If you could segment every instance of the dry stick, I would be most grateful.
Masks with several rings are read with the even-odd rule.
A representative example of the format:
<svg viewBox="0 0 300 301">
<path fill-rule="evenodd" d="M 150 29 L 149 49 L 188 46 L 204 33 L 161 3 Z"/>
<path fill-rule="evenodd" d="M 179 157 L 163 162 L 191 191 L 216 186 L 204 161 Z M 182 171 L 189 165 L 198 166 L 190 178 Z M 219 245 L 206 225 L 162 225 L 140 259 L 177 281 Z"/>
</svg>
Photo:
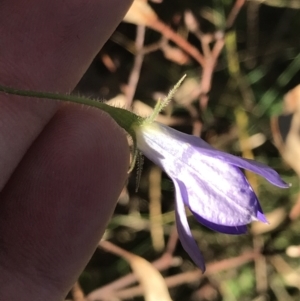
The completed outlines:
<svg viewBox="0 0 300 301">
<path fill-rule="evenodd" d="M 167 243 L 165 254 L 166 255 L 170 255 L 168 256 L 172 257 L 176 247 L 178 239 L 178 234 L 177 229 L 175 225 L 174 224 L 170 234 L 169 239 Z"/>
<path fill-rule="evenodd" d="M 205 65 L 203 69 L 201 85 L 200 106 L 200 107 L 203 111 L 207 106 L 208 100 L 208 93 L 211 89 L 211 86 L 213 74 L 217 61 L 224 46 L 224 37 L 222 34 L 222 36 L 218 38 L 212 50 L 205 57 L 206 64 Z M 202 38 L 201 39 L 201 43 L 203 48 L 207 48 L 208 44 L 208 39 Z"/>
<path fill-rule="evenodd" d="M 226 29 L 228 29 L 232 27 L 235 21 L 238 14 L 245 3 L 245 0 L 237 0 L 234 5 L 228 17 L 227 18 L 226 25 Z"/>
<path fill-rule="evenodd" d="M 199 102 L 200 108 L 203 112 L 207 106 L 207 104 L 209 99 L 208 94 L 211 89 L 211 84 L 214 70 L 219 56 L 223 48 L 224 44 L 224 37 L 222 33 L 218 32 L 215 36 L 216 42 L 212 50 L 211 50 L 209 45 L 212 41 L 212 36 L 209 34 L 204 34 L 198 29 L 193 33 L 197 36 L 201 43 L 204 55 L 205 64 L 204 64 L 202 72 L 202 78 L 200 86 L 199 95 Z M 199 117 L 193 116 L 193 132 L 192 134 L 196 136 L 200 136 L 202 128 L 202 124 L 199 120 Z M 198 111 L 196 114 L 198 115 Z"/>
<path fill-rule="evenodd" d="M 197 21 L 194 17 L 191 12 L 186 12 L 186 21 L 190 30 L 194 33 L 201 43 L 202 48 L 204 57 L 204 61 L 202 73 L 202 77 L 199 92 L 199 107 L 202 112 L 206 109 L 209 99 L 208 94 L 211 89 L 211 86 L 213 74 L 218 59 L 225 44 L 224 33 L 219 31 L 214 34 L 203 34 Z M 234 5 L 227 19 L 225 29 L 231 28 L 241 8 L 245 2 L 245 0 L 237 0 Z M 195 114 L 198 116 L 193 116 L 193 135 L 200 136 L 202 127 L 199 116 L 198 112 Z M 210 47 L 210 43 L 216 41 L 212 49 Z"/>
<path fill-rule="evenodd" d="M 73 301 L 84 301 L 86 300 L 84 294 L 84 293 L 78 281 L 73 285 L 73 286 L 71 290 L 72 295 L 73 299 Z"/>
<path fill-rule="evenodd" d="M 240 266 L 252 261 L 258 257 L 262 255 L 253 251 L 251 252 L 247 252 L 237 257 L 220 261 L 215 263 L 211 263 L 207 265 L 207 269 L 204 275 L 202 274 L 201 270 L 197 270 L 186 272 L 173 276 L 165 278 L 166 283 L 169 288 L 184 284 L 185 283 L 192 283 L 198 281 L 203 277 L 211 275 L 221 271 L 239 267 Z M 135 286 L 137 287 L 130 288 L 120 291 L 115 292 L 115 297 L 122 299 L 128 299 L 132 298 L 136 296 L 141 296 L 143 293 L 143 288 L 140 286 Z"/>
<path fill-rule="evenodd" d="M 93 291 L 87 296 L 87 300 L 89 301 L 94 300 L 105 300 L 105 297 L 110 296 L 115 296 L 116 292 L 129 286 L 137 281 L 135 274 L 131 273 L 111 283 Z M 178 263 L 178 259 L 177 258 L 173 258 L 170 254 L 165 253 L 157 260 L 151 263 L 158 271 L 162 271 L 167 269 L 172 266 L 173 266 Z"/>
<path fill-rule="evenodd" d="M 202 85 L 203 89 L 202 90 L 202 94 L 206 94 L 210 91 L 213 72 L 217 61 L 225 44 L 224 39 L 224 34 L 218 31 L 215 35 L 216 42 L 214 46 L 211 51 L 205 51 L 205 66 L 203 72 Z M 237 0 L 234 5 L 227 19 L 225 29 L 228 29 L 232 27 L 240 10 L 244 4 L 246 0 Z M 199 34 L 197 35 L 201 42 L 203 49 L 209 49 L 210 39 L 206 38 L 206 35 Z M 207 101 L 203 103 L 205 108 L 207 104 Z M 207 68 L 209 70 L 204 70 Z"/>
<path fill-rule="evenodd" d="M 144 48 L 140 51 L 145 55 L 155 51 L 160 50 L 165 42 L 165 39 L 163 38 L 157 42 L 154 43 L 146 46 L 144 46 Z"/>
<path fill-rule="evenodd" d="M 160 168 L 156 166 L 153 166 L 150 171 L 149 176 L 149 204 L 150 226 L 150 231 L 153 248 L 156 252 L 160 252 L 164 250 L 165 246 L 164 235 L 162 215 L 161 200 L 161 178 L 162 172 Z"/>
<path fill-rule="evenodd" d="M 101 241 L 99 244 L 100 247 L 108 252 L 109 252 L 116 255 L 120 257 L 122 257 L 129 261 L 130 261 L 130 257 L 132 256 L 130 252 L 123 249 L 112 243 L 108 241 Z"/>
<path fill-rule="evenodd" d="M 211 89 L 211 86 L 213 74 L 218 59 L 220 55 L 225 43 L 224 38 L 224 34 L 218 31 L 215 35 L 216 42 L 211 51 L 209 45 L 211 41 L 210 35 L 205 35 L 198 29 L 195 33 L 201 42 L 202 48 L 204 51 L 204 59 L 205 63 L 203 67 L 201 85 L 201 93 L 199 97 L 199 105 L 201 110 L 203 111 L 206 109 L 209 99 L 208 94 Z M 240 10 L 244 4 L 246 0 L 237 0 L 234 5 L 227 19 L 226 24 L 226 29 L 231 28 Z M 201 125 L 199 128 L 199 124 L 195 124 L 193 131 L 193 135 L 200 136 L 201 132 Z"/>
<path fill-rule="evenodd" d="M 205 63 L 203 56 L 196 47 L 192 46 L 188 41 L 181 36 L 175 32 L 168 26 L 159 20 L 157 19 L 156 21 L 151 24 L 147 24 L 150 28 L 161 33 L 165 38 L 169 39 L 175 43 L 182 49 L 192 57 L 203 67 L 204 67 Z"/>
<path fill-rule="evenodd" d="M 109 299 L 109 297 L 115 296 L 115 291 L 119 289 L 123 288 L 133 283 L 137 280 L 134 274 L 132 273 L 131 273 L 111 283 L 93 291 L 87 296 L 87 300 L 89 301 L 94 300 L 105 300 Z M 128 252 L 115 245 L 112 243 L 105 241 L 100 241 L 99 246 L 101 248 L 107 251 L 108 252 L 124 257 Z"/>
<path fill-rule="evenodd" d="M 118 290 L 121 290 L 137 281 L 136 276 L 132 273 L 131 273 L 111 283 L 93 291 L 87 297 L 87 301 L 96 300 L 105 300 L 106 297 L 111 296 L 115 296 L 115 292 Z M 171 266 L 175 266 L 178 262 L 178 258 L 173 258 L 173 254 L 177 244 L 178 236 L 176 226 L 174 226 L 171 232 L 166 248 L 166 252 L 156 261 L 152 262 L 152 264 L 157 270 L 162 271 L 167 269 Z M 117 251 L 121 251 L 119 247 L 115 246 L 111 243 L 108 244 L 104 242 L 100 242 L 99 247 L 103 248 L 107 251 L 116 254 Z"/>
<path fill-rule="evenodd" d="M 266 258 L 264 255 L 262 255 L 255 258 L 254 263 L 255 274 L 256 284 L 256 291 L 258 295 L 261 295 L 266 293 L 268 288 L 268 272 Z M 260 236 L 254 236 L 253 239 L 253 244 L 254 250 L 255 250 L 260 253 L 263 248 L 264 239 Z"/>
<path fill-rule="evenodd" d="M 136 50 L 136 54 L 133 67 L 130 75 L 126 91 L 126 97 L 127 101 L 126 103 L 127 109 L 130 109 L 134 96 L 137 86 L 139 79 L 143 61 L 144 59 L 143 47 L 144 45 L 145 31 L 146 29 L 144 25 L 138 25 L 137 28 L 136 41 L 135 46 Z"/>
<path fill-rule="evenodd" d="M 289 216 L 290 220 L 293 221 L 297 219 L 300 215 L 300 194 L 298 194 L 297 200 L 296 202 L 290 211 Z"/>
<path fill-rule="evenodd" d="M 256 64 L 257 60 L 257 53 L 259 41 L 259 12 L 261 4 L 262 3 L 250 1 L 247 6 L 247 52 L 246 63 L 249 69 L 249 66 L 252 70 Z"/>
</svg>

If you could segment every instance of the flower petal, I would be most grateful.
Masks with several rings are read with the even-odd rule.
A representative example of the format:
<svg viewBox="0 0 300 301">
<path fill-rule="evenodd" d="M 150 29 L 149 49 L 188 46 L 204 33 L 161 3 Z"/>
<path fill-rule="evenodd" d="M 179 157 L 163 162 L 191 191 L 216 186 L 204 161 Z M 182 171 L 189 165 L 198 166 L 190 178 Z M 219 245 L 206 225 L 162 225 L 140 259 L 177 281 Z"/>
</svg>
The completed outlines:
<svg viewBox="0 0 300 301">
<path fill-rule="evenodd" d="M 174 182 L 176 194 L 176 222 L 179 238 L 185 251 L 187 252 L 198 267 L 204 272 L 205 270 L 205 265 L 203 257 L 195 240 L 192 236 L 190 228 L 187 219 L 186 215 L 183 201 L 181 195 L 181 190 L 177 182 L 175 180 Z"/>
<path fill-rule="evenodd" d="M 203 215 L 205 216 L 204 212 L 207 212 L 207 209 L 202 209 L 203 206 L 201 196 L 199 196 L 197 202 L 198 206 L 194 207 L 190 204 L 194 202 L 190 200 L 190 196 L 188 192 L 185 184 L 179 180 L 175 180 L 179 188 L 176 191 L 176 197 L 178 198 L 179 194 L 184 203 L 188 205 L 189 208 L 198 222 L 211 229 L 218 232 L 228 234 L 242 234 L 246 232 L 248 228 L 244 225 L 249 223 L 247 218 L 246 223 L 238 225 L 238 221 L 240 220 L 240 216 L 233 214 L 233 216 L 229 215 L 227 219 L 226 216 L 222 216 L 225 220 L 218 220 L 219 214 L 219 208 L 214 208 L 208 218 L 218 222 L 213 222 L 204 218 Z M 237 224 L 233 226 L 228 226 L 227 224 Z"/>
<path fill-rule="evenodd" d="M 202 217 L 197 214 L 198 213 L 193 212 L 193 214 L 197 221 L 208 228 L 221 233 L 226 234 L 236 235 L 243 234 L 247 232 L 247 226 L 245 225 L 240 226 L 236 226 L 230 227 L 232 226 L 227 226 L 215 224 L 211 222 L 206 220 Z"/>
<path fill-rule="evenodd" d="M 262 222 L 267 224 L 269 223 L 263 212 L 262 208 L 258 200 L 257 201 L 257 217 L 256 215 L 257 220 L 258 220 Z"/>
<path fill-rule="evenodd" d="M 268 166 L 253 160 L 247 159 L 229 154 L 215 149 L 203 140 L 197 137 L 178 132 L 174 129 L 170 128 L 172 131 L 176 131 L 176 136 L 180 136 L 180 140 L 188 143 L 195 147 L 201 148 L 201 153 L 208 156 L 212 157 L 217 158 L 226 162 L 229 164 L 251 171 L 263 177 L 271 183 L 279 187 L 284 188 L 288 188 L 289 184 L 286 183 L 282 180 L 277 172 Z"/>
<path fill-rule="evenodd" d="M 182 199 L 194 214 L 203 218 L 203 222 L 208 221 L 212 227 L 214 225 L 224 226 L 223 230 L 233 230 L 225 227 L 235 227 L 244 226 L 254 220 L 257 220 L 260 207 L 255 194 L 244 175 L 240 169 L 216 158 L 203 156 L 199 149 L 191 147 L 185 149 L 182 159 L 175 160 L 170 168 L 172 179 L 178 182 L 181 190 Z M 212 228 L 216 231 L 222 229 L 216 226 Z"/>
<path fill-rule="evenodd" d="M 173 154 L 177 151 L 179 152 L 178 157 L 180 153 L 179 147 L 188 147 L 201 148 L 200 152 L 208 157 L 217 158 L 230 164 L 245 169 L 249 170 L 263 177 L 274 185 L 283 188 L 288 188 L 289 186 L 280 177 L 276 171 L 264 164 L 251 160 L 235 156 L 215 149 L 203 140 L 201 138 L 183 133 L 159 123 L 155 122 L 153 124 L 149 125 L 147 130 L 145 131 L 143 137 L 146 143 L 150 146 L 152 150 L 157 150 L 156 155 L 151 155 L 151 151 L 146 151 L 145 154 L 152 160 L 157 163 L 158 159 L 160 161 L 164 158 L 156 158 L 157 154 L 163 154 L 165 149 L 165 153 Z"/>
</svg>

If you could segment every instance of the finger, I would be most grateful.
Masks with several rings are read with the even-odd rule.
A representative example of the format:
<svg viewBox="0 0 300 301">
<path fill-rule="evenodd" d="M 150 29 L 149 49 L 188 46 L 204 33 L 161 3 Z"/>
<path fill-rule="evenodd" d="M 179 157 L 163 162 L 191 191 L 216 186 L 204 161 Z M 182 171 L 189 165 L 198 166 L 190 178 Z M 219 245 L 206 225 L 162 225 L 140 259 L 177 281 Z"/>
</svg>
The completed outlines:
<svg viewBox="0 0 300 301">
<path fill-rule="evenodd" d="M 35 0 L 28 2 L 20 0 L 5 0 L 0 2 L 0 34 L 2 47 L 0 47 L 0 84 L 20 88 L 59 92 L 68 92 L 73 89 L 97 53 L 121 20 L 132 0 L 69 0 L 61 1 Z M 26 151 L 56 111 L 58 106 L 55 102 L 46 100 L 40 101 L 9 96 L 1 94 L 0 99 L 1 106 L 0 115 L 0 190 L 4 186 Z"/>
<path fill-rule="evenodd" d="M 133 0 L 51 0 L 33 0 L 29 3 L 21 0 L 5 0 L 1 2 L 0 17 L 0 34 L 2 43 L 0 61 L 0 78 L 3 83 L 21 88 L 25 88 L 59 92 L 67 92 L 72 90 L 103 45 L 120 22 Z"/>
<path fill-rule="evenodd" d="M 129 152 L 126 137 L 120 128 L 107 116 L 99 111 L 67 105 L 60 109 L 28 151 L 9 181 L 0 196 L 0 235 L 1 239 L 0 260 L 0 267 L 3 266 L 19 279 L 23 276 L 26 288 L 33 288 L 38 291 L 53 287 L 65 295 L 86 264 L 96 247 L 115 206 L 117 198 L 125 182 L 129 160 Z"/>
</svg>

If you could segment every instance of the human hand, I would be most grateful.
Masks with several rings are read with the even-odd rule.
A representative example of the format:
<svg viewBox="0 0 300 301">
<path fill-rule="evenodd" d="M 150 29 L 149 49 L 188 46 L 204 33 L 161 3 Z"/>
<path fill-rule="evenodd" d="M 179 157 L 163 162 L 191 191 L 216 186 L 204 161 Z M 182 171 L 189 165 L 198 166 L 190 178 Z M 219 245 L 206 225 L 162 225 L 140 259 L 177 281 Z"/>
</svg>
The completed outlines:
<svg viewBox="0 0 300 301">
<path fill-rule="evenodd" d="M 32 300 L 57 301 L 62 300 L 86 264 L 95 249 L 115 206 L 117 198 L 126 179 L 129 160 L 129 152 L 125 135 L 109 116 L 95 109 L 72 105 L 62 105 L 54 101 L 31 99 L 0 94 L 1 107 L 0 114 L 0 294 L 0 300 Z M 122 18 L 131 4 L 131 0 L 67 0 L 63 1 L 34 0 L 25 2 L 20 0 L 3 0 L 0 5 L 0 83 L 14 88 L 66 93 L 73 89 L 101 47 L 111 34 Z"/>
</svg>

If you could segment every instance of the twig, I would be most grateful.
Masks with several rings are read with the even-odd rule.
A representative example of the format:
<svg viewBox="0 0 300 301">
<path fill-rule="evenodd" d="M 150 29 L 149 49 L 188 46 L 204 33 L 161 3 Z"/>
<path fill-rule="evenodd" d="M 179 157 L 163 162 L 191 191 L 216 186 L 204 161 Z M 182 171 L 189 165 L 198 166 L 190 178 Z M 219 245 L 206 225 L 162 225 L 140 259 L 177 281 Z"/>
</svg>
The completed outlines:
<svg viewBox="0 0 300 301">
<path fill-rule="evenodd" d="M 164 236 L 162 215 L 161 206 L 161 170 L 159 167 L 153 166 L 149 174 L 149 204 L 150 226 L 150 230 L 152 242 L 153 247 L 155 251 L 159 252 L 163 251 L 165 245 Z"/>
<path fill-rule="evenodd" d="M 247 59 L 248 59 L 246 63 L 248 67 L 249 68 L 253 69 L 256 64 L 257 58 L 257 49 L 259 41 L 259 15 L 260 3 L 252 1 L 248 3 L 247 8 Z"/>
<path fill-rule="evenodd" d="M 177 244 L 178 238 L 178 234 L 176 226 L 174 225 L 170 234 L 168 242 L 166 248 L 165 255 L 167 255 L 167 254 L 172 257 L 173 254 L 175 250 Z"/>
<path fill-rule="evenodd" d="M 206 107 L 208 102 L 208 95 L 207 95 L 211 88 L 212 78 L 214 70 L 225 43 L 224 38 L 224 34 L 221 32 L 216 32 L 215 37 L 216 41 L 212 49 L 213 50 L 209 50 L 209 44 L 211 41 L 210 36 L 204 35 L 199 31 L 197 35 L 201 42 L 202 48 L 207 50 L 204 53 L 205 64 L 203 69 L 201 85 L 200 107 L 203 111 Z M 246 0 L 236 0 L 236 1 L 227 19 L 226 24 L 226 29 L 231 28 L 236 19 L 237 15 L 244 4 Z"/>
<path fill-rule="evenodd" d="M 143 61 L 144 59 L 144 53 L 143 51 L 145 33 L 146 27 L 142 25 L 138 25 L 137 28 L 136 41 L 135 46 L 136 50 L 136 54 L 133 67 L 131 73 L 129 77 L 128 85 L 126 91 L 127 106 L 128 110 L 131 107 L 134 96 L 137 86 L 139 79 Z"/>
<path fill-rule="evenodd" d="M 87 301 L 100 300 L 107 300 L 109 296 L 115 296 L 116 291 L 123 289 L 128 286 L 136 282 L 137 281 L 136 274 L 131 273 L 117 280 L 91 292 L 87 297 Z M 177 241 L 177 235 L 172 231 L 167 245 L 166 252 L 157 260 L 151 263 L 158 271 L 162 271 L 167 269 L 170 267 L 178 264 L 178 259 L 173 257 L 172 253 L 173 253 L 176 245 L 175 241 Z M 125 258 L 130 253 L 118 247 L 111 243 L 103 241 L 99 243 L 99 246 L 107 251 L 123 257 Z"/>
<path fill-rule="evenodd" d="M 205 61 L 203 56 L 196 47 L 192 46 L 189 42 L 175 32 L 168 26 L 162 22 L 158 20 L 156 20 L 154 24 L 149 25 L 149 27 L 161 33 L 165 38 L 169 39 L 175 43 L 187 53 L 192 57 L 203 67 L 205 66 Z"/>
<path fill-rule="evenodd" d="M 259 256 L 254 260 L 256 280 L 256 290 L 258 294 L 258 295 L 265 294 L 268 288 L 268 283 L 267 266 L 266 259 L 264 255 L 260 255 L 262 256 Z M 253 242 L 254 250 L 257 250 L 257 252 L 261 252 L 263 245 L 264 241 L 262 237 L 260 236 L 254 236 L 253 238 Z"/>
<path fill-rule="evenodd" d="M 226 29 L 228 29 L 232 27 L 235 21 L 238 14 L 245 3 L 245 0 L 237 0 L 234 5 L 227 19 L 226 24 Z"/>
<path fill-rule="evenodd" d="M 214 263 L 208 264 L 207 269 L 204 275 L 202 273 L 199 269 L 192 271 L 186 272 L 173 276 L 165 278 L 166 283 L 169 288 L 184 284 L 185 283 L 192 283 L 202 278 L 216 273 L 225 270 L 236 268 L 247 263 L 252 261 L 259 256 L 261 256 L 260 254 L 252 251 L 253 252 L 248 252 L 241 255 L 235 258 L 227 259 Z M 140 285 L 135 287 L 115 292 L 115 297 L 122 299 L 127 299 L 142 295 L 143 293 L 143 289 Z"/>
<path fill-rule="evenodd" d="M 199 93 L 199 107 L 202 112 L 206 109 L 209 99 L 208 93 L 211 89 L 212 79 L 215 68 L 219 57 L 224 47 L 225 41 L 224 33 L 220 31 L 216 32 L 214 35 L 210 34 L 203 34 L 197 21 L 191 12 L 187 11 L 185 14 L 186 23 L 189 29 L 194 33 L 201 43 L 202 48 L 204 55 L 204 61 L 202 73 L 201 85 Z M 226 21 L 225 30 L 231 28 L 241 8 L 244 4 L 246 0 L 236 0 L 236 1 Z M 202 127 L 199 121 L 194 120 L 193 127 L 193 135 L 200 136 Z M 215 44 L 211 49 L 210 44 L 215 41 Z"/>
<path fill-rule="evenodd" d="M 84 301 L 86 300 L 84 294 L 84 292 L 83 292 L 81 287 L 78 281 L 73 285 L 73 286 L 71 290 L 72 295 L 73 299 L 73 301 Z"/>
</svg>

